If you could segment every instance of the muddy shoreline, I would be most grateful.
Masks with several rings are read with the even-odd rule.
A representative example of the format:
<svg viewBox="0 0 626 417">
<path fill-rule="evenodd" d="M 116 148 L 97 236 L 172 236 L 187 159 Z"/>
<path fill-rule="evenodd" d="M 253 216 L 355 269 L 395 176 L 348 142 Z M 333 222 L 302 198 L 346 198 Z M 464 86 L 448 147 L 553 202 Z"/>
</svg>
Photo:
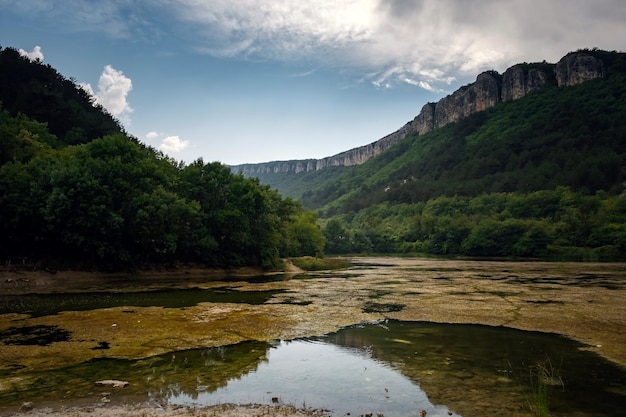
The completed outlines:
<svg viewBox="0 0 626 417">
<path fill-rule="evenodd" d="M 163 417 L 258 417 L 264 416 L 279 417 L 326 417 L 330 414 L 324 410 L 300 409 L 293 406 L 274 406 L 255 404 L 242 405 L 230 404 L 222 404 L 204 407 L 161 406 L 154 405 L 130 404 L 126 405 L 102 406 L 95 405 L 54 408 L 45 408 L 31 409 L 27 406 L 22 411 L 6 414 L 7 417 L 17 417 L 21 416 L 36 417 Z"/>
<path fill-rule="evenodd" d="M 66 293 L 111 290 L 128 292 L 150 289 L 228 286 L 241 291 L 281 290 L 269 302 L 258 306 L 206 303 L 180 310 L 156 308 L 140 308 L 131 316 L 121 308 L 106 309 L 97 318 L 81 312 L 66 312 L 54 317 L 33 318 L 10 314 L 0 315 L 0 330 L 18 323 L 33 325 L 59 323 L 91 347 L 95 340 L 107 340 L 112 346 L 105 354 L 110 357 L 141 358 L 172 351 L 208 346 L 219 346 L 249 340 L 287 340 L 301 337 L 320 336 L 352 324 L 383 319 L 489 325 L 560 334 L 583 343 L 589 349 L 626 370 L 626 305 L 626 264 L 596 264 L 488 261 L 460 261 L 401 258 L 352 258 L 353 267 L 342 271 L 324 271 L 310 274 L 304 279 L 288 279 L 300 271 L 293 270 L 287 279 L 251 284 L 247 278 L 260 274 L 258 270 L 217 271 L 194 268 L 163 271 L 145 271 L 137 275 L 96 273 L 69 271 L 52 273 L 44 271 L 0 271 L 0 290 L 1 294 Z M 41 369 L 54 369 L 60 363 L 82 362 L 98 357 L 99 353 L 78 342 L 43 348 L 14 349 L 0 344 L 0 354 L 7 363 L 18 363 Z M 216 409 L 169 409 L 165 411 L 152 405 L 116 405 L 97 407 L 98 413 L 116 409 L 112 415 L 165 415 L 170 416 L 231 415 Z M 454 396 L 447 382 L 432 375 L 420 375 L 420 382 L 435 402 L 449 404 L 468 417 L 478 411 L 459 396 Z M 232 415 L 266 415 L 297 416 L 321 411 L 288 409 L 295 414 L 281 414 L 289 410 L 259 405 L 236 411 Z M 184 337 L 179 334 L 181 320 L 188 323 Z M 55 414 L 49 409 L 40 412 L 44 415 L 67 415 L 62 410 Z M 403 305 L 398 311 L 386 309 L 388 305 Z M 170 333 L 177 334 L 176 339 L 166 337 Z M 458 387 L 459 394 L 470 387 Z M 74 410 L 72 415 L 82 415 L 80 410 Z"/>
</svg>

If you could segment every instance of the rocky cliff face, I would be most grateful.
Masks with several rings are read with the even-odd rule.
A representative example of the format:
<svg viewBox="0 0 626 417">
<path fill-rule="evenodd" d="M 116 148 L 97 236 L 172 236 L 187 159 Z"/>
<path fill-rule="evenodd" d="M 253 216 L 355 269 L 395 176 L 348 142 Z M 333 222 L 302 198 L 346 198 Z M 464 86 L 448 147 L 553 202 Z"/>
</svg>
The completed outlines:
<svg viewBox="0 0 626 417">
<path fill-rule="evenodd" d="M 554 72 L 553 66 L 549 64 L 537 64 L 533 65 L 523 64 L 518 64 L 506 70 L 502 77 L 502 84 L 500 96 L 501 101 L 515 100 L 523 97 L 527 94 L 531 92 L 552 84 L 556 84 L 556 80 Z"/>
<path fill-rule="evenodd" d="M 570 53 L 561 59 L 556 65 L 555 71 L 557 81 L 559 86 L 573 86 L 596 78 L 600 78 L 606 76 L 606 69 L 604 63 L 590 54 L 586 53 Z"/>
<path fill-rule="evenodd" d="M 332 166 L 348 166 L 361 164 L 379 154 L 412 133 L 425 134 L 432 130 L 494 106 L 501 101 L 515 100 L 523 97 L 527 94 L 550 85 L 565 86 L 573 86 L 589 80 L 606 76 L 606 65 L 591 53 L 586 51 L 568 53 L 557 64 L 541 63 L 515 65 L 509 68 L 501 75 L 495 71 L 488 71 L 478 75 L 475 82 L 461 88 L 436 103 L 426 103 L 415 118 L 396 131 L 373 143 L 321 159 L 289 161 L 276 161 L 258 164 L 247 164 L 230 167 L 235 172 L 241 172 L 247 176 L 271 173 L 306 172 L 323 169 Z"/>
<path fill-rule="evenodd" d="M 458 90 L 450 95 L 442 99 L 435 105 L 434 122 L 433 128 L 437 128 L 464 118 L 473 113 L 485 110 L 495 105 L 499 100 L 499 93 L 500 75 L 494 71 L 479 74 L 475 82 Z"/>
</svg>

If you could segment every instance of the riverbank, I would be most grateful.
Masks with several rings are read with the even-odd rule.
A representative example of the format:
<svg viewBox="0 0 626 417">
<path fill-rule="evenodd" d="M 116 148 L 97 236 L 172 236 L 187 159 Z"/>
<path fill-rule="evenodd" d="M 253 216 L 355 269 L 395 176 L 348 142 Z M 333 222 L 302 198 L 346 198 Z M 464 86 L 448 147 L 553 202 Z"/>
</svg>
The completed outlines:
<svg viewBox="0 0 626 417">
<path fill-rule="evenodd" d="M 113 291 L 145 290 L 167 288 L 181 288 L 198 283 L 202 283 L 227 279 L 244 279 L 248 277 L 266 274 L 274 274 L 282 272 L 268 272 L 261 269 L 252 267 L 227 269 L 192 267 L 168 268 L 144 270 L 131 273 L 117 272 L 113 273 L 75 270 L 61 270 L 37 269 L 32 267 L 16 265 L 0 267 L 0 291 L 4 294 L 27 294 L 74 293 L 83 293 L 103 290 L 108 291 Z M 293 263 L 288 265 L 294 268 Z"/>
</svg>

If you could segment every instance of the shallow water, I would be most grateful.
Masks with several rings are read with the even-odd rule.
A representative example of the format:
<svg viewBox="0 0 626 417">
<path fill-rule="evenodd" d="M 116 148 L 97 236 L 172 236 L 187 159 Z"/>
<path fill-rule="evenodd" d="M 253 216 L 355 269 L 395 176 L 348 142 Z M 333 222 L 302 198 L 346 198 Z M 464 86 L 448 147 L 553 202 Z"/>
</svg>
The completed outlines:
<svg viewBox="0 0 626 417">
<path fill-rule="evenodd" d="M 114 378 L 130 381 L 130 387 L 113 393 L 110 399 L 117 402 L 131 401 L 147 401 L 189 405 L 209 405 L 223 403 L 280 403 L 327 409 L 337 416 L 377 413 L 396 416 L 415 416 L 422 408 L 431 416 L 457 415 L 444 401 L 460 401 L 450 393 L 430 392 L 432 378 L 444 379 L 457 388 L 466 386 L 465 401 L 483 401 L 488 394 L 508 399 L 509 403 L 497 404 L 497 414 L 486 404 L 487 415 L 506 415 L 528 409 L 536 367 L 551 364 L 550 408 L 553 415 L 619 416 L 626 401 L 626 374 L 593 353 L 580 350 L 580 344 L 556 335 L 485 326 L 398 322 L 390 321 L 347 328 L 324 337 L 271 343 L 249 342 L 216 348 L 182 351 L 141 360 L 100 359 L 55 371 L 35 373 L 26 377 L 30 382 L 0 396 L 0 403 L 8 405 L 35 398 L 41 403 L 62 399 L 73 401 L 78 399 L 96 401 L 109 389 L 97 389 L 93 384 L 94 380 Z"/>
<path fill-rule="evenodd" d="M 63 311 L 85 311 L 106 308 L 126 306 L 131 307 L 147 307 L 156 306 L 168 308 L 181 308 L 193 306 L 203 302 L 226 303 L 243 303 L 255 305 L 265 303 L 269 298 L 282 291 L 278 290 L 268 291 L 239 291 L 224 287 L 209 289 L 201 289 L 197 288 L 126 292 L 103 292 L 54 294 L 0 295 L 0 314 L 11 313 L 28 314 L 34 317 L 56 314 Z"/>
<path fill-rule="evenodd" d="M 394 416 L 415 416 L 418 411 L 423 409 L 433 416 L 456 415 L 444 406 L 433 406 L 418 385 L 386 363 L 372 358 L 368 350 L 344 347 L 321 341 L 300 340 L 291 342 L 282 342 L 269 350 L 267 361 L 261 364 L 253 371 L 239 378 L 231 379 L 226 385 L 211 392 L 203 386 L 193 392 L 177 392 L 166 399 L 171 403 L 186 405 L 207 405 L 223 403 L 284 403 L 298 406 L 328 409 L 336 416 L 378 413 Z"/>
</svg>

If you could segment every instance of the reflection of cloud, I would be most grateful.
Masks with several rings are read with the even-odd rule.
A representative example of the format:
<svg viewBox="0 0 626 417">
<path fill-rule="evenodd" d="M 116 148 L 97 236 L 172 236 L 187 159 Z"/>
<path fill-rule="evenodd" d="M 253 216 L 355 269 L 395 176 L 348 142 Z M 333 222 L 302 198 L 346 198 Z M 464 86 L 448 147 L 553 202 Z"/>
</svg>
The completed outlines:
<svg viewBox="0 0 626 417">
<path fill-rule="evenodd" d="M 95 97 L 97 103 L 101 105 L 110 113 L 126 124 L 130 124 L 130 115 L 133 111 L 126 99 L 128 94 L 132 89 L 132 83 L 131 79 L 127 77 L 120 71 L 115 70 L 111 65 L 106 65 L 98 81 L 98 91 L 94 92 L 90 84 L 86 83 L 81 84 L 82 88 Z"/>
<path fill-rule="evenodd" d="M 20 55 L 28 58 L 29 60 L 34 61 L 42 61 L 44 60 L 44 56 L 41 50 L 41 46 L 35 46 L 31 52 L 28 52 L 22 49 L 19 49 L 18 51 Z"/>
<path fill-rule="evenodd" d="M 176 153 L 181 151 L 185 149 L 189 145 L 189 141 L 181 140 L 179 136 L 168 136 L 162 140 L 161 144 L 158 148 L 167 153 L 172 152 Z"/>
</svg>

